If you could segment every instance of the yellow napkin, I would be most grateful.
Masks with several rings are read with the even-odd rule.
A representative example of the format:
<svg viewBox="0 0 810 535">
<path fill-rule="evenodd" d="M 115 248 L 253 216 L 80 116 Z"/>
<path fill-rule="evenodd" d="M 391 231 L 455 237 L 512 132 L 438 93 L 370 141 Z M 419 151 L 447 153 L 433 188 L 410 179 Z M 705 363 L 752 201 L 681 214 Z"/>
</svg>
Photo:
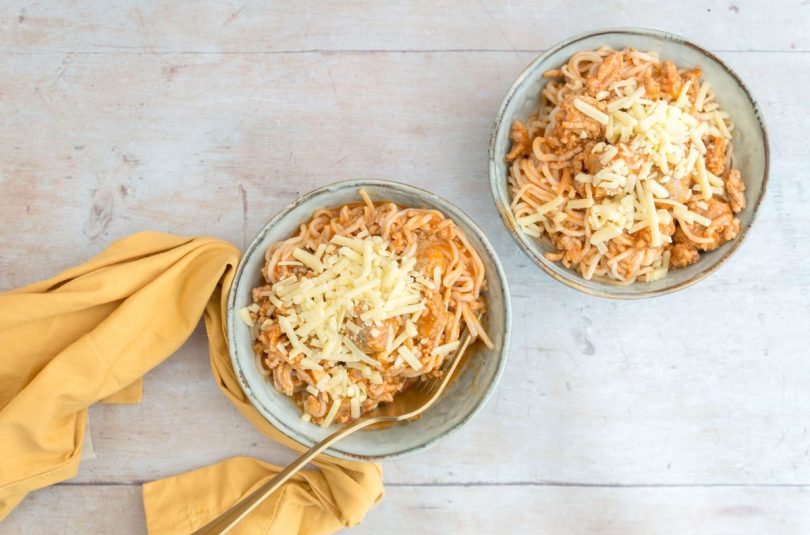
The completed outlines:
<svg viewBox="0 0 810 535">
<path fill-rule="evenodd" d="M 223 321 L 227 293 L 240 252 L 230 244 L 210 238 L 188 238 L 152 232 L 137 234 L 116 242 L 98 256 L 51 279 L 0 294 L 0 521 L 30 492 L 77 475 L 88 407 L 95 402 L 134 403 L 141 400 L 141 377 L 173 353 L 190 335 L 203 314 L 205 319 L 212 370 L 217 384 L 240 412 L 270 438 L 301 451 L 301 446 L 291 441 L 266 422 L 243 395 L 230 364 Z M 233 533 L 277 533 L 324 534 L 359 523 L 369 509 L 383 496 L 380 466 L 321 457 L 315 470 L 302 472 L 244 520 Z M 143 494 L 148 529 L 151 534 L 186 533 L 199 528 L 278 471 L 276 466 L 241 457 L 144 485 Z"/>
</svg>

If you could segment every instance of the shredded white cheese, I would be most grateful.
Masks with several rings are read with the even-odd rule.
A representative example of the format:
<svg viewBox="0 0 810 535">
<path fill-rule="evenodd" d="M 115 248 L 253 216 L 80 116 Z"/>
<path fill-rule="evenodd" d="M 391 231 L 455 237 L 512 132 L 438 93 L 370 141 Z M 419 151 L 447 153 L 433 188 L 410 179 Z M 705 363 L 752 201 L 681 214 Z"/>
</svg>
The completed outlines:
<svg viewBox="0 0 810 535">
<path fill-rule="evenodd" d="M 550 201 L 539 207 L 535 213 L 529 216 L 518 218 L 518 221 L 521 225 L 535 223 L 544 219 L 545 214 L 559 207 L 565 200 L 563 196 L 558 196 Z"/>
<path fill-rule="evenodd" d="M 248 307 L 244 307 L 239 310 L 239 316 L 242 321 L 249 327 L 254 327 L 255 323 L 253 319 L 250 314 Z"/>
<path fill-rule="evenodd" d="M 460 343 L 458 340 L 452 342 L 434 347 L 432 351 L 432 355 L 444 355 L 449 353 L 453 351 L 459 347 Z"/>
<path fill-rule="evenodd" d="M 334 401 L 329 411 L 320 425 L 323 428 L 328 427 L 333 421 L 337 413 L 340 408 L 341 402 L 340 398 L 334 399 Z"/>
<path fill-rule="evenodd" d="M 277 321 L 291 348 L 280 342 L 279 348 L 291 362 L 295 362 L 312 373 L 317 383 L 306 388 L 311 395 L 326 393 L 334 400 L 322 424 L 325 428 L 331 424 L 339 410 L 343 399 L 347 400 L 353 417 L 359 416 L 361 404 L 367 397 L 365 387 L 350 380 L 348 368 L 358 369 L 373 384 L 382 384 L 381 362 L 364 352 L 352 338 L 360 335 L 362 330 L 372 337 L 387 335 L 386 350 L 379 358 L 386 358 L 393 353 L 414 371 L 423 367 L 417 355 L 402 344 L 407 338 L 418 335 L 413 318 L 425 310 L 424 291 L 434 284 L 414 270 L 415 260 L 412 256 L 399 257 L 388 248 L 388 243 L 378 236 L 361 238 L 336 235 L 330 245 L 320 244 L 315 251 L 301 247 L 293 250 L 295 262 L 312 270 L 307 276 L 290 276 L 273 284 L 268 300 L 284 314 L 277 314 Z M 258 307 L 254 304 L 239 311 L 240 319 L 253 328 Z M 398 335 L 383 321 L 400 316 L 406 317 L 402 331 Z"/>
<path fill-rule="evenodd" d="M 422 368 L 422 364 L 412 351 L 405 346 L 400 346 L 398 349 L 398 353 L 403 359 L 406 362 L 415 370 L 418 370 Z"/>
<path fill-rule="evenodd" d="M 609 121 L 608 115 L 591 105 L 579 99 L 574 99 L 573 104 L 579 111 L 603 125 L 607 125 Z"/>
</svg>

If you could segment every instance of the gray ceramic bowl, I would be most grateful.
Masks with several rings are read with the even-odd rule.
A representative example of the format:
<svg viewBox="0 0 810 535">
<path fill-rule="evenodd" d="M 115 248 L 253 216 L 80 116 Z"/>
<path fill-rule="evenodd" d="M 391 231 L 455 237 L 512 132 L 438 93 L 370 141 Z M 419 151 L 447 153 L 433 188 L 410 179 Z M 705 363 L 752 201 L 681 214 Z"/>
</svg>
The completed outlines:
<svg viewBox="0 0 810 535">
<path fill-rule="evenodd" d="M 769 152 L 766 131 L 760 111 L 751 94 L 736 74 L 713 54 L 678 36 L 658 31 L 642 29 L 606 29 L 580 35 L 558 44 L 530 64 L 510 87 L 498 111 L 491 139 L 489 168 L 491 188 L 496 206 L 506 226 L 522 250 L 541 268 L 555 279 L 571 287 L 589 294 L 608 298 L 629 299 L 656 296 L 682 289 L 703 279 L 720 267 L 743 242 L 765 193 L 769 163 Z M 730 114 L 735 124 L 733 137 L 735 164 L 740 170 L 746 185 L 746 208 L 740 213 L 741 231 L 737 238 L 708 253 L 703 253 L 697 263 L 682 269 L 673 270 L 663 279 L 650 283 L 638 282 L 627 287 L 593 280 L 588 282 L 578 273 L 546 259 L 543 254 L 553 250 L 549 243 L 532 238 L 519 230 L 509 209 L 510 203 L 507 181 L 507 167 L 504 158 L 510 148 L 509 133 L 514 120 L 525 120 L 537 107 L 541 90 L 546 82 L 542 72 L 563 65 L 570 56 L 579 51 L 596 49 L 604 45 L 617 49 L 633 47 L 642 51 L 656 51 L 662 59 L 668 59 L 683 67 L 700 66 L 711 83 L 720 106 Z"/>
<path fill-rule="evenodd" d="M 326 452 L 336 457 L 355 460 L 392 460 L 424 450 L 456 431 L 478 412 L 492 393 L 504 368 L 510 339 L 511 307 L 505 274 L 493 248 L 476 224 L 460 210 L 442 198 L 421 189 L 395 182 L 376 180 L 351 180 L 325 186 L 304 195 L 277 215 L 264 227 L 245 252 L 240 262 L 229 294 L 227 320 L 229 348 L 232 362 L 242 388 L 255 407 L 271 424 L 294 440 L 309 447 L 335 430 L 335 426 L 326 429 L 300 420 L 301 410 L 287 397 L 279 393 L 255 367 L 250 330 L 238 317 L 237 310 L 251 303 L 251 289 L 263 282 L 261 274 L 266 249 L 275 242 L 288 238 L 317 208 L 338 206 L 359 200 L 357 190 L 364 187 L 373 199 L 391 201 L 404 206 L 437 209 L 452 219 L 464 232 L 481 257 L 486 267 L 488 287 L 486 294 L 488 305 L 487 330 L 495 345 L 494 350 L 488 350 L 480 344 L 475 344 L 457 379 L 453 381 L 441 398 L 418 420 L 370 431 L 359 431 L 341 441 Z"/>
</svg>

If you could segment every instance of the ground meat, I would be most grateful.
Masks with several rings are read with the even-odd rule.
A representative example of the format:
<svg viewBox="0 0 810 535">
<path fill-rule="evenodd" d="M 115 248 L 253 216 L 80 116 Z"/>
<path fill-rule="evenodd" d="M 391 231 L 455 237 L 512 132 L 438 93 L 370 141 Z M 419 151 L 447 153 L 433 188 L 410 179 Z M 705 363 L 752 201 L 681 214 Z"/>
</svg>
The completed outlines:
<svg viewBox="0 0 810 535">
<path fill-rule="evenodd" d="M 725 168 L 725 158 L 727 143 L 727 141 L 723 138 L 715 136 L 710 136 L 706 144 L 707 151 L 705 157 L 706 169 L 710 172 L 717 176 L 722 176 Z"/>
<path fill-rule="evenodd" d="M 324 417 L 327 411 L 328 399 L 326 393 L 320 393 L 318 397 L 311 395 L 309 395 L 304 403 L 304 410 L 312 416 L 316 418 L 320 418 Z"/>
<path fill-rule="evenodd" d="M 604 167 L 601 163 L 600 159 L 602 155 L 593 153 L 593 147 L 597 144 L 592 141 L 585 145 L 584 150 L 575 157 L 574 161 L 578 168 L 577 171 L 585 170 L 587 173 L 592 175 L 597 173 Z"/>
<path fill-rule="evenodd" d="M 443 274 L 447 264 L 447 259 L 442 249 L 428 239 L 424 239 L 419 241 L 417 245 L 415 269 L 421 272 L 428 280 L 433 280 L 434 270 L 438 267 Z"/>
<path fill-rule="evenodd" d="M 688 245 L 694 247 L 694 243 L 687 237 L 681 229 L 680 222 L 676 227 L 676 229 L 672 237 L 674 244 L 683 244 Z"/>
<path fill-rule="evenodd" d="M 266 348 L 261 342 L 254 342 L 253 346 L 254 354 L 261 355 L 261 365 L 266 370 L 272 370 L 281 363 L 287 361 L 280 352 L 276 353 L 277 352 L 262 355 Z"/>
<path fill-rule="evenodd" d="M 733 215 L 729 204 L 714 197 L 708 201 L 708 210 L 704 211 L 697 210 L 712 220 L 712 223 L 706 231 L 714 233 L 722 239 L 721 243 L 735 238 L 739 233 L 739 222 Z M 690 209 L 695 209 L 695 207 L 690 207 Z"/>
<path fill-rule="evenodd" d="M 580 95 L 567 95 L 560 104 L 560 109 L 556 118 L 557 124 L 553 135 L 559 139 L 560 143 L 568 148 L 578 145 L 584 139 L 596 139 L 602 132 L 602 125 L 598 122 L 579 111 L 574 105 L 574 100 L 578 99 L 604 112 L 606 108 L 605 102 L 597 102 L 594 98 Z"/>
<path fill-rule="evenodd" d="M 689 244 L 680 243 L 674 245 L 670 250 L 671 255 L 670 260 L 670 266 L 676 268 L 684 267 L 692 264 L 698 261 L 699 257 L 699 253 L 694 247 Z"/>
<path fill-rule="evenodd" d="M 423 339 L 431 339 L 443 331 L 450 318 L 450 314 L 446 309 L 440 293 L 433 291 L 426 294 L 426 308 L 417 321 L 416 325 L 419 335 Z"/>
<path fill-rule="evenodd" d="M 262 301 L 263 296 L 269 295 L 272 290 L 272 285 L 263 285 L 253 289 L 251 294 L 254 302 L 257 303 L 263 302 Z"/>
<path fill-rule="evenodd" d="M 725 178 L 725 188 L 731 208 L 734 213 L 738 213 L 745 208 L 746 202 L 744 193 L 745 191 L 745 185 L 738 169 L 731 169 L 727 176 Z"/>
<path fill-rule="evenodd" d="M 366 353 L 377 353 L 385 350 L 390 336 L 392 332 L 396 334 L 399 327 L 398 321 L 393 317 L 383 321 L 381 326 L 372 323 L 366 324 L 355 334 L 351 336 L 352 339 L 357 346 Z"/>
<path fill-rule="evenodd" d="M 666 60 L 656 70 L 655 75 L 659 84 L 660 88 L 663 93 L 667 94 L 673 98 L 677 98 L 681 88 L 682 81 L 673 62 Z"/>
<path fill-rule="evenodd" d="M 723 242 L 729 241 L 735 239 L 739 235 L 740 231 L 740 221 L 736 217 L 732 217 L 730 221 L 722 228 L 722 234 Z"/>
<path fill-rule="evenodd" d="M 590 95 L 594 96 L 601 91 L 606 90 L 613 82 L 617 80 L 624 65 L 624 61 L 622 53 L 618 52 L 613 52 L 604 59 L 597 69 L 594 75 L 586 79 L 586 87 Z"/>
<path fill-rule="evenodd" d="M 698 90 L 698 80 L 703 74 L 702 70 L 698 67 L 685 72 L 679 75 L 677 68 L 673 62 L 666 60 L 654 70 L 652 77 L 647 76 L 644 80 L 645 92 L 645 98 L 655 99 L 659 98 L 663 95 L 667 95 L 674 100 L 679 96 L 684 84 L 688 81 L 691 81 L 687 94 L 691 102 L 695 101 Z"/>
<path fill-rule="evenodd" d="M 656 100 L 660 98 L 661 87 L 658 81 L 652 76 L 646 75 L 643 79 L 643 83 L 645 91 L 644 97 L 652 100 Z"/>
<path fill-rule="evenodd" d="M 698 249 L 705 251 L 714 250 L 722 244 L 737 237 L 740 230 L 740 224 L 738 219 L 734 217 L 731 208 L 728 203 L 714 197 L 707 202 L 708 210 L 701 209 L 695 201 L 688 204 L 690 210 L 694 211 L 712 220 L 711 226 L 705 227 L 697 223 L 687 226 L 687 230 L 696 237 L 710 239 L 710 243 L 693 243 L 686 234 L 678 228 L 673 238 L 676 243 L 689 244 Z"/>
<path fill-rule="evenodd" d="M 577 251 L 582 249 L 582 242 L 575 237 L 564 235 L 557 241 L 558 248 L 564 251 Z"/>
<path fill-rule="evenodd" d="M 265 368 L 269 370 L 273 370 L 281 363 L 286 362 L 286 357 L 278 348 L 278 344 L 282 333 L 279 325 L 275 323 L 265 330 L 260 329 L 253 346 L 255 354 L 267 353 L 262 357 L 262 363 Z"/>
<path fill-rule="evenodd" d="M 515 121 L 512 126 L 510 134 L 510 139 L 512 142 L 512 146 L 510 151 L 506 157 L 506 162 L 511 162 L 520 157 L 525 157 L 531 154 L 532 143 L 527 129 L 525 125 L 519 121 Z"/>
<path fill-rule="evenodd" d="M 399 382 L 393 378 L 388 378 L 386 381 L 380 384 L 369 384 L 367 388 L 370 398 L 374 398 L 377 403 L 391 402 L 396 394 L 403 388 L 404 383 Z"/>
<path fill-rule="evenodd" d="M 285 363 L 281 363 L 273 369 L 273 379 L 276 389 L 288 396 L 292 396 L 294 391 L 294 385 L 292 377 L 292 371 L 289 365 Z"/>
<path fill-rule="evenodd" d="M 681 76 L 684 81 L 691 81 L 693 85 L 696 84 L 699 79 L 703 76 L 703 71 L 699 66 L 685 72 Z"/>
<path fill-rule="evenodd" d="M 583 243 L 580 238 L 565 235 L 561 235 L 556 238 L 555 244 L 561 255 L 559 259 L 563 261 L 564 265 L 568 266 L 572 262 L 579 259 L 582 253 L 583 247 Z"/>
<path fill-rule="evenodd" d="M 277 348 L 278 343 L 282 334 L 282 330 L 278 323 L 272 323 L 267 330 L 259 329 L 258 340 L 267 346 L 272 350 Z"/>
</svg>

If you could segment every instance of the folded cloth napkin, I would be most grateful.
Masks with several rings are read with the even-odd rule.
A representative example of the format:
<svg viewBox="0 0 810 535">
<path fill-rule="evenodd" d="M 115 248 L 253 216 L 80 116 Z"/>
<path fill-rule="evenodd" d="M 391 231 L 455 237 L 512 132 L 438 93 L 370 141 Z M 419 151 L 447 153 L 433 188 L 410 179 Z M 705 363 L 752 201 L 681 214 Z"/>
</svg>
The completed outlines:
<svg viewBox="0 0 810 535">
<path fill-rule="evenodd" d="M 96 402 L 135 403 L 141 400 L 143 375 L 167 358 L 190 336 L 201 316 L 205 318 L 213 376 L 220 388 L 245 417 L 270 438 L 302 452 L 302 447 L 285 437 L 262 418 L 243 395 L 230 364 L 223 321 L 228 289 L 239 257 L 239 250 L 225 242 L 210 238 L 190 238 L 146 231 L 115 242 L 99 256 L 54 278 L 0 294 L 0 520 L 4 519 L 27 493 L 75 476 L 80 462 L 88 406 Z M 327 534 L 358 523 L 383 494 L 381 469 L 376 464 L 346 462 L 323 456 L 314 464 L 320 469 L 301 472 L 248 516 L 233 533 Z M 144 485 L 143 492 L 147 526 L 151 534 L 187 533 L 200 527 L 278 472 L 279 468 L 253 459 L 241 457 Z"/>
</svg>

